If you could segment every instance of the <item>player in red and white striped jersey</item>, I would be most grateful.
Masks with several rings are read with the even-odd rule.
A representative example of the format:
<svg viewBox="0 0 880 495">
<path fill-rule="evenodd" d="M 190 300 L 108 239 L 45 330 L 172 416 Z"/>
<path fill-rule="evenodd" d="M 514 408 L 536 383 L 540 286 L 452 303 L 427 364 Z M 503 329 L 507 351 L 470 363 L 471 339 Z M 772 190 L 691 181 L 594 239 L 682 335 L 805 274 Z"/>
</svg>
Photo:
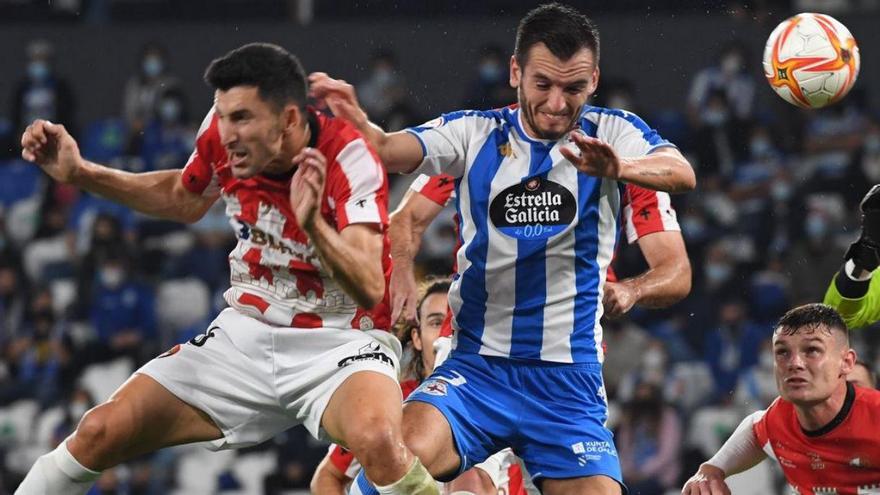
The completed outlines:
<svg viewBox="0 0 880 495">
<path fill-rule="evenodd" d="M 374 152 L 354 127 L 306 108 L 307 82 L 299 61 L 281 47 L 265 44 L 248 44 L 212 62 L 204 78 L 215 91 L 215 104 L 201 128 L 194 153 L 185 168 L 132 175 L 82 160 L 75 140 L 61 126 L 38 120 L 22 136 L 23 157 L 38 164 L 52 177 L 104 196 L 148 215 L 189 222 L 199 219 L 220 196 L 239 241 L 230 258 L 232 281 L 225 296 L 230 308 L 223 310 L 205 333 L 143 365 L 109 400 L 85 414 L 75 433 L 52 452 L 38 459 L 16 494 L 85 494 L 103 470 L 133 457 L 167 446 L 207 440 L 215 450 L 255 445 L 296 424 L 303 424 L 315 437 L 339 439 L 353 450 L 383 494 L 438 494 L 436 483 L 402 442 L 400 389 L 397 380 L 401 344 L 389 331 L 386 282 L 389 272 L 385 172 Z"/>
</svg>

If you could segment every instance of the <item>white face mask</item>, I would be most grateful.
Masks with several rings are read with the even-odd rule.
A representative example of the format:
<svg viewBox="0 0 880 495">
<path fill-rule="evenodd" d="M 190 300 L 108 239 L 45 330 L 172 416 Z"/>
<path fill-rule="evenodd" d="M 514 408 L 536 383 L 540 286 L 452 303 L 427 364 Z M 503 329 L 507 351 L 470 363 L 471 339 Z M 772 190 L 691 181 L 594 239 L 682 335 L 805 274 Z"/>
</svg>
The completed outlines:
<svg viewBox="0 0 880 495">
<path fill-rule="evenodd" d="M 106 287 L 111 289 L 115 289 L 119 287 L 123 281 L 125 276 L 125 273 L 123 269 L 116 267 L 105 267 L 100 270 L 99 275 L 102 284 Z"/>
</svg>

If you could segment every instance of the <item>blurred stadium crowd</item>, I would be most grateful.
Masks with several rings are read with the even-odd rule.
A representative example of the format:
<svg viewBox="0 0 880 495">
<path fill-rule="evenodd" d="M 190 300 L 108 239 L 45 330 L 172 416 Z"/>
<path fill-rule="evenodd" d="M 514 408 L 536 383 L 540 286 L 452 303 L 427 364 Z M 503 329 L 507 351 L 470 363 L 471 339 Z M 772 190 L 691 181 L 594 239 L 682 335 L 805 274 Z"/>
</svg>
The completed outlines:
<svg viewBox="0 0 880 495">
<path fill-rule="evenodd" d="M 633 110 L 684 151 L 698 170 L 698 191 L 673 199 L 695 272 L 691 296 L 666 311 L 633 310 L 626 319 L 606 322 L 605 376 L 626 481 L 644 485 L 643 495 L 677 490 L 683 478 L 716 450 L 745 414 L 768 405 L 776 395 L 769 344 L 773 321 L 793 305 L 820 300 L 858 226 L 857 202 L 880 177 L 880 109 L 870 107 L 865 80 L 842 103 L 821 111 L 763 112 L 757 94 L 768 91 L 755 68 L 759 56 L 735 41 L 721 48 L 714 63 L 689 77 L 687 106 L 642 113 L 638 83 L 605 74 L 594 104 Z M 75 75 L 55 72 L 53 62 L 59 47 L 37 39 L 27 44 L 27 65 L 5 69 L 20 81 L 0 111 L 0 340 L 0 493 L 10 493 L 36 458 L 67 436 L 85 410 L 105 398 L 139 365 L 171 346 L 201 333 L 223 305 L 221 295 L 228 285 L 227 255 L 235 240 L 220 203 L 200 223 L 183 225 L 146 218 L 107 201 L 48 180 L 36 167 L 19 159 L 16 142 L 24 126 L 36 117 L 76 125 L 77 98 L 67 81 Z M 195 447 L 166 450 L 106 472 L 94 493 L 277 493 L 308 489 L 309 478 L 326 449 L 299 427 L 263 445 L 242 451 L 213 454 Z M 133 172 L 182 167 L 191 152 L 203 108 L 192 108 L 166 63 L 166 47 L 153 43 L 139 53 L 121 102 L 108 101 L 119 116 L 75 126 L 84 157 Z M 364 107 L 387 128 L 398 129 L 430 119 L 409 98 L 408 82 L 419 79 L 397 63 L 393 50 L 376 51 L 357 89 Z M 492 108 L 516 101 L 507 83 L 507 52 L 498 46 L 485 46 L 462 99 L 449 99 L 449 107 Z M 428 230 L 418 261 L 423 274 L 448 274 L 454 241 L 451 210 Z M 863 361 L 880 365 L 877 332 L 855 331 L 854 346 Z M 637 248 L 621 246 L 615 267 L 621 278 L 645 268 Z M 779 482 L 769 467 L 751 475 L 751 493 L 772 493 Z M 36 2 L 1 0 L 0 8 L 26 17 Z M 391 207 L 396 205 L 411 179 L 393 176 Z M 127 4 L 144 9 L 140 2 L 71 2 L 65 3 L 107 8 Z M 289 7 L 285 2 L 262 2 L 268 12 Z"/>
</svg>

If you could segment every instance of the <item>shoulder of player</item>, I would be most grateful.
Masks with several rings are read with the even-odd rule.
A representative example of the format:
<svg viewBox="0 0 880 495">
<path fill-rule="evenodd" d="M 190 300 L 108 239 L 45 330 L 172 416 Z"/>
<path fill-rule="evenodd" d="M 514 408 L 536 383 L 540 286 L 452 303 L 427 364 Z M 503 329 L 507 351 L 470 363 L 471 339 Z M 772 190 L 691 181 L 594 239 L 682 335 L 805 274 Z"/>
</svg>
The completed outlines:
<svg viewBox="0 0 880 495">
<path fill-rule="evenodd" d="M 597 128 L 601 128 L 612 125 L 630 125 L 639 128 L 645 126 L 644 121 L 637 115 L 627 110 L 586 105 L 583 110 L 580 117 L 581 123 L 588 123 Z"/>
<path fill-rule="evenodd" d="M 855 404 L 864 407 L 874 415 L 880 417 L 880 390 L 879 390 L 855 386 Z"/>
<path fill-rule="evenodd" d="M 319 128 L 319 135 L 315 147 L 325 155 L 329 169 L 340 165 L 338 161 L 345 150 L 357 147 L 361 147 L 369 151 L 370 155 L 377 156 L 370 144 L 356 128 L 346 120 L 332 117 L 321 112 L 315 111 Z"/>
<path fill-rule="evenodd" d="M 449 125 L 454 125 L 463 124 L 491 129 L 508 124 L 512 124 L 513 120 L 512 116 L 512 110 L 516 107 L 505 107 L 505 108 L 489 110 L 461 110 L 445 113 L 440 116 L 421 125 L 410 128 L 411 131 L 422 132 L 427 130 L 439 128 Z"/>
</svg>

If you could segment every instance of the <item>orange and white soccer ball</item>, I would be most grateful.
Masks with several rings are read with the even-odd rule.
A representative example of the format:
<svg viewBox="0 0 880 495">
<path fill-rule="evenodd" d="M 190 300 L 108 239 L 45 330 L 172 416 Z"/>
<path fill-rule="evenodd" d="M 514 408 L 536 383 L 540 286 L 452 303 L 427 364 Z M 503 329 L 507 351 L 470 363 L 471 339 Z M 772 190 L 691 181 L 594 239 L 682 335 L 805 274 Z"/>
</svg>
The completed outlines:
<svg viewBox="0 0 880 495">
<path fill-rule="evenodd" d="M 848 29 L 837 20 L 827 15 L 812 13 L 801 13 L 784 21 L 773 30 L 765 47 L 763 59 L 764 73 L 773 90 L 789 103 L 805 108 L 820 108 L 838 101 L 848 93 L 856 80 L 860 66 L 859 50 L 855 40 Z"/>
</svg>

